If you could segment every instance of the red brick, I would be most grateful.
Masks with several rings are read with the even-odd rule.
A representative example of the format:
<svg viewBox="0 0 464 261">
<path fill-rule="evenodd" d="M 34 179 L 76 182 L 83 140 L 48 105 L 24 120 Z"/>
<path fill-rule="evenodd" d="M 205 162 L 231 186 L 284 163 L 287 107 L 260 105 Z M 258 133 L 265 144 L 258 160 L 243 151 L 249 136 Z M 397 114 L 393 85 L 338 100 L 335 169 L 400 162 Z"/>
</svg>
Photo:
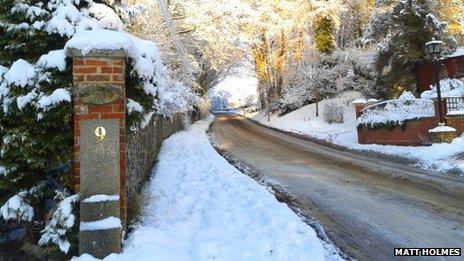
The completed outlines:
<svg viewBox="0 0 464 261">
<path fill-rule="evenodd" d="M 79 67 L 81 66 L 77 66 L 73 68 L 73 73 L 76 74 L 88 74 L 97 73 L 97 67 L 93 66 L 87 66 Z"/>
<path fill-rule="evenodd" d="M 112 75 L 112 81 L 115 82 L 123 82 L 124 80 L 124 79 L 123 75 Z"/>
<path fill-rule="evenodd" d="M 124 68 L 122 67 L 121 67 L 117 66 L 119 67 L 113 67 L 112 69 L 114 74 L 115 73 L 121 74 L 124 72 Z"/>
<path fill-rule="evenodd" d="M 103 73 L 107 74 L 109 73 L 113 73 L 113 67 L 100 67 L 100 72 Z"/>
<path fill-rule="evenodd" d="M 74 116 L 80 121 L 85 120 L 91 120 L 100 118 L 97 116 L 99 115 L 91 114 L 86 114 L 82 115 L 78 115 Z"/>
<path fill-rule="evenodd" d="M 113 105 L 109 104 L 109 105 L 89 106 L 89 113 L 113 113 Z"/>
<path fill-rule="evenodd" d="M 126 116 L 125 115 L 124 113 L 106 113 L 101 115 L 101 119 L 113 119 L 111 118 L 118 119 L 122 119 Z"/>
<path fill-rule="evenodd" d="M 358 129 L 358 139 L 359 143 L 364 144 L 374 143 L 379 144 L 406 145 L 421 145 L 428 144 L 428 130 L 433 128 L 437 126 L 437 122 L 435 118 L 426 118 L 424 119 L 416 120 L 408 122 L 405 131 L 399 126 L 392 129 L 377 129 L 373 130 L 365 128 Z"/>
<path fill-rule="evenodd" d="M 109 61 L 108 60 L 92 59 L 86 59 L 85 61 L 85 65 L 88 66 L 107 66 L 109 65 Z"/>
<path fill-rule="evenodd" d="M 73 61 L 73 66 L 83 66 L 84 64 L 84 62 L 82 58 L 74 58 Z"/>
<path fill-rule="evenodd" d="M 87 75 L 86 78 L 87 81 L 98 82 L 108 82 L 110 80 L 110 76 L 108 75 Z"/>
<path fill-rule="evenodd" d="M 83 82 L 85 79 L 84 75 L 74 75 L 73 77 L 73 81 L 76 83 L 77 82 Z"/>
<path fill-rule="evenodd" d="M 112 61 L 112 65 L 124 65 L 124 60 L 122 59 L 117 59 L 119 60 L 114 60 Z"/>
</svg>

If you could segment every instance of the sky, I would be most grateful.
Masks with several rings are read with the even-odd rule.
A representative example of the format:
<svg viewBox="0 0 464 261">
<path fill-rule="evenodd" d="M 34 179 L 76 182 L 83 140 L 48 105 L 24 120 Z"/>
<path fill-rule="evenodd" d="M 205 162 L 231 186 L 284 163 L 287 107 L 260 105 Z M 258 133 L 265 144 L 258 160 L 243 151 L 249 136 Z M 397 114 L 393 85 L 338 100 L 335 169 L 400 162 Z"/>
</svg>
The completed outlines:
<svg viewBox="0 0 464 261">
<path fill-rule="evenodd" d="M 256 77 L 252 66 L 245 65 L 238 68 L 235 73 L 227 77 L 222 81 L 215 86 L 210 92 L 210 97 L 213 97 L 217 91 L 227 91 L 231 94 L 231 98 L 229 100 L 229 104 L 234 107 L 239 106 L 244 104 L 245 98 L 251 95 L 257 98 L 257 93 L 256 93 L 258 81 Z"/>
</svg>

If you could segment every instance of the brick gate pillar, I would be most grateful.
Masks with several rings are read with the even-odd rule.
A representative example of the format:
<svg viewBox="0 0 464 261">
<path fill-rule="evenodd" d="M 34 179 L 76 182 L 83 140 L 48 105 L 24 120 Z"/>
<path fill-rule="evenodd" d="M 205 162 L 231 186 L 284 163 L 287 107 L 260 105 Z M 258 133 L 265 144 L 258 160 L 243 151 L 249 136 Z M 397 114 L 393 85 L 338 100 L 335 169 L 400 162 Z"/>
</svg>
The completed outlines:
<svg viewBox="0 0 464 261">
<path fill-rule="evenodd" d="M 120 252 L 122 238 L 125 232 L 126 214 L 126 193 L 125 106 L 125 67 L 126 53 L 121 50 L 93 50 L 84 55 L 81 50 L 73 49 L 68 49 L 68 55 L 73 58 L 74 106 L 74 157 L 75 189 L 80 195 L 81 200 L 80 209 L 80 219 L 79 248 L 80 254 L 87 253 L 100 259 L 111 253 Z"/>
</svg>

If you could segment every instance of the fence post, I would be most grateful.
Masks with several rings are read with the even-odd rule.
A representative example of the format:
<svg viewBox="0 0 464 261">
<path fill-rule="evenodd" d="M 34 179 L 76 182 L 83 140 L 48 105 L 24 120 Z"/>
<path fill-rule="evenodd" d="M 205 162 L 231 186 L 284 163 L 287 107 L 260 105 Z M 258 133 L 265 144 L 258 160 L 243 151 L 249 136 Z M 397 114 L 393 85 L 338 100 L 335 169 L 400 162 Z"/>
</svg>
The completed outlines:
<svg viewBox="0 0 464 261">
<path fill-rule="evenodd" d="M 74 118 L 74 159 L 75 189 L 81 196 L 80 213 L 79 254 L 87 253 L 99 258 L 103 258 L 109 254 L 121 251 L 121 241 L 126 229 L 126 174 L 125 99 L 125 67 L 126 53 L 122 50 L 93 50 L 84 54 L 80 49 L 68 49 L 68 55 L 73 58 Z"/>
<path fill-rule="evenodd" d="M 437 120 L 438 123 L 439 121 L 439 106 L 437 98 L 433 98 L 434 107 L 435 111 L 435 116 Z M 442 98 L 442 111 L 444 115 L 445 117 L 447 113 L 447 98 Z"/>
</svg>

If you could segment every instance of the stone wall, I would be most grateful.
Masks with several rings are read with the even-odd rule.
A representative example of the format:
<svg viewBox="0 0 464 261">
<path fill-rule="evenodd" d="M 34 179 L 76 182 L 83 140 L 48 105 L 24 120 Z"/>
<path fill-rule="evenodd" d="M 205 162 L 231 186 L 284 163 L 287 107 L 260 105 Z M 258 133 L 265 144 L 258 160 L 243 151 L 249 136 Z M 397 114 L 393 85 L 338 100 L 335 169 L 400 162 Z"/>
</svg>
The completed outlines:
<svg viewBox="0 0 464 261">
<path fill-rule="evenodd" d="M 127 130 L 127 145 L 126 149 L 127 163 L 126 168 L 129 220 L 133 219 L 134 213 L 137 213 L 140 207 L 139 200 L 140 191 L 149 177 L 158 155 L 162 142 L 173 134 L 185 128 L 190 122 L 194 122 L 200 119 L 200 115 L 197 111 L 193 111 L 187 114 L 176 114 L 171 118 L 160 116 L 154 116 L 146 127 L 140 130 L 135 131 Z"/>
<path fill-rule="evenodd" d="M 429 130 L 437 126 L 438 121 L 434 116 L 429 118 L 424 118 L 408 121 L 405 127 L 399 125 L 392 128 L 386 128 L 370 129 L 366 127 L 358 127 L 358 142 L 361 144 L 371 144 L 394 145 L 414 146 L 419 145 L 430 145 L 429 134 Z"/>
</svg>

